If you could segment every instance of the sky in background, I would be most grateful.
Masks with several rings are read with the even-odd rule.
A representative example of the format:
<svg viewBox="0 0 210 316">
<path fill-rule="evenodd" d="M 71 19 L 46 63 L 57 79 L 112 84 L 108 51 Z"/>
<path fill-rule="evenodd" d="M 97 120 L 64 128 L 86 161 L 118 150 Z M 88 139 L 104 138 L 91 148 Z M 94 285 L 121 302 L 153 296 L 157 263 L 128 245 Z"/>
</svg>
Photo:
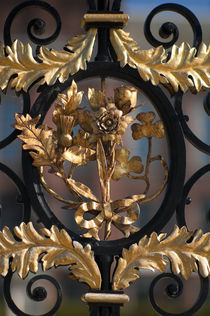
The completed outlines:
<svg viewBox="0 0 210 316">
<path fill-rule="evenodd" d="M 191 10 L 198 18 L 199 19 L 205 19 L 209 21 L 210 19 L 210 0 L 172 0 L 174 1 L 166 0 L 148 0 L 144 1 L 140 0 L 123 0 L 122 3 L 123 10 L 129 15 L 132 15 L 133 18 L 136 18 L 142 15 L 146 17 L 152 9 L 159 5 L 166 3 L 176 3 L 184 6 Z"/>
</svg>

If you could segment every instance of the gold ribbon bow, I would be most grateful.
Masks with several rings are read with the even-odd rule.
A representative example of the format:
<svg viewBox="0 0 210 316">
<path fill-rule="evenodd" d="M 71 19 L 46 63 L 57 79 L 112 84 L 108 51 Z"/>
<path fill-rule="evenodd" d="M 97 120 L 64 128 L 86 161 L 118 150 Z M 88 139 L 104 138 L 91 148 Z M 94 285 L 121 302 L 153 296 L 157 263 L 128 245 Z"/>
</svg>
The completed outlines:
<svg viewBox="0 0 210 316">
<path fill-rule="evenodd" d="M 94 237 L 95 239 L 99 240 L 98 232 L 102 228 L 103 222 L 106 222 L 105 231 L 105 239 L 108 239 L 111 233 L 111 223 L 124 233 L 125 236 L 127 237 L 132 233 L 139 231 L 139 228 L 131 225 L 137 220 L 140 213 L 140 208 L 137 202 L 145 197 L 145 195 L 134 195 L 129 198 L 121 200 L 117 200 L 113 202 L 102 203 L 96 202 L 90 202 L 82 203 L 75 213 L 75 220 L 82 230 L 87 228 L 88 232 L 83 234 L 84 237 L 90 238 Z M 91 215 L 96 215 L 95 217 L 89 220 L 84 218 L 84 214 L 89 211 Z M 127 216 L 118 215 L 123 212 L 127 212 Z"/>
</svg>

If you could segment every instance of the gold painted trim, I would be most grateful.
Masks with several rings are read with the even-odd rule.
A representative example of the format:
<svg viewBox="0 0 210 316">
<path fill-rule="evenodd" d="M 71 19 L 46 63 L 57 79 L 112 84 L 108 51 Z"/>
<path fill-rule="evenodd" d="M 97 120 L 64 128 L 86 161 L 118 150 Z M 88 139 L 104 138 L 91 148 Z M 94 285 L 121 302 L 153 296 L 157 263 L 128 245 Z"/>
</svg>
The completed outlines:
<svg viewBox="0 0 210 316">
<path fill-rule="evenodd" d="M 50 230 L 43 228 L 39 234 L 30 221 L 28 224 L 22 223 L 14 228 L 14 232 L 20 241 L 16 240 L 8 227 L 4 227 L 0 235 L 0 273 L 3 277 L 7 275 L 10 265 L 10 259 L 12 272 L 16 271 L 20 277 L 24 279 L 28 275 L 29 271 L 36 273 L 38 270 L 38 264 L 41 260 L 43 271 L 45 271 L 55 266 L 69 266 L 70 277 L 79 281 L 87 283 L 92 289 L 100 289 L 101 285 L 101 275 L 92 250 L 89 244 L 84 247 L 77 241 L 73 241 L 67 232 L 63 228 L 59 231 L 56 226 L 52 226 Z"/>
<path fill-rule="evenodd" d="M 108 293 L 85 293 L 81 298 L 82 301 L 86 303 L 106 303 L 121 304 L 128 303 L 130 300 L 129 296 L 128 296 L 125 294 L 118 294 L 112 293 L 114 294 Z"/>
<path fill-rule="evenodd" d="M 129 36 L 130 34 L 121 29 L 110 29 L 110 40 L 122 68 L 127 64 L 131 67 L 137 69 L 141 78 L 145 81 L 151 81 L 152 85 L 164 84 L 166 87 L 171 86 L 176 93 L 180 87 L 184 93 L 189 90 L 192 92 L 197 92 L 210 87 L 210 45 L 208 46 L 204 43 L 201 44 L 198 53 L 195 47 L 190 47 L 190 45 L 186 43 L 182 43 L 179 47 L 175 45 L 172 46 L 170 59 L 167 61 L 168 54 L 162 45 L 154 49 L 142 50 L 137 46 L 137 42 Z"/>
<path fill-rule="evenodd" d="M 141 78 L 145 81 L 150 81 L 154 85 L 163 84 L 172 93 L 177 92 L 180 87 L 184 93 L 189 90 L 192 92 L 198 92 L 210 87 L 210 46 L 202 43 L 198 52 L 195 47 L 191 47 L 186 43 L 182 43 L 180 47 L 172 45 L 171 57 L 167 60 L 168 54 L 162 45 L 154 49 L 144 50 L 140 50 L 135 40 L 130 37 L 129 34 L 121 29 L 110 29 L 110 40 L 122 68 L 127 64 L 131 67 L 137 69 Z M 49 50 L 41 45 L 38 57 L 41 62 L 38 62 L 34 59 L 31 46 L 28 44 L 24 46 L 22 42 L 17 39 L 11 46 L 0 45 L 0 88 L 3 90 L 8 86 L 10 78 L 14 75 L 18 75 L 11 80 L 11 87 L 19 91 L 22 89 L 26 92 L 35 81 L 40 80 L 40 85 L 44 84 L 53 85 L 57 79 L 62 83 L 66 81 L 70 75 L 77 73 L 81 69 L 86 71 L 87 65 L 91 58 L 96 37 L 97 32 L 97 28 L 90 28 L 86 34 L 73 37 L 67 44 L 67 48 L 73 52 Z M 87 14 L 86 21 L 122 22 L 126 23 L 128 16 L 123 14 Z"/>
<path fill-rule="evenodd" d="M 20 240 L 16 240 L 8 227 L 4 227 L 0 235 L 0 274 L 5 278 L 11 265 L 12 272 L 16 271 L 23 280 L 28 275 L 29 271 L 35 273 L 38 271 L 38 264 L 40 261 L 44 272 L 54 266 L 69 266 L 70 273 L 70 277 L 79 281 L 87 283 L 92 289 L 97 290 L 101 289 L 101 276 L 99 268 L 94 258 L 94 254 L 89 244 L 84 247 L 78 242 L 73 241 L 67 232 L 63 228 L 59 231 L 56 226 L 52 226 L 50 230 L 44 228 L 40 230 L 40 233 L 35 230 L 31 222 L 27 224 L 22 223 L 14 228 L 15 235 Z M 130 285 L 130 283 L 139 278 L 140 269 L 159 270 L 157 271 L 164 272 L 169 261 L 171 265 L 171 271 L 175 274 L 179 274 L 187 280 L 193 272 L 198 272 L 204 277 L 210 276 L 210 233 L 203 234 L 201 229 L 194 233 L 188 232 L 186 227 L 178 228 L 176 225 L 173 231 L 167 238 L 165 233 L 157 235 L 154 231 L 149 238 L 145 236 L 136 244 L 131 245 L 129 249 L 123 249 L 122 256 L 118 262 L 117 268 L 113 277 L 113 284 L 112 289 L 115 291 L 122 290 Z M 82 298 L 83 302 L 118 303 L 125 303 L 129 301 L 129 297 L 123 294 L 97 293 L 86 293 Z M 188 242 L 191 237 L 192 241 Z"/>
<path fill-rule="evenodd" d="M 0 88 L 3 90 L 8 86 L 10 78 L 14 75 L 18 75 L 11 80 L 11 87 L 16 89 L 16 91 L 24 90 L 26 92 L 35 81 L 40 80 L 39 85 L 46 83 L 48 85 L 53 85 L 57 79 L 62 83 L 66 81 L 71 73 L 71 75 L 76 73 L 81 69 L 86 70 L 88 60 L 90 62 L 97 32 L 97 28 L 91 28 L 86 34 L 74 37 L 67 42 L 67 48 L 73 52 L 65 51 L 57 51 L 53 49 L 49 49 L 43 46 L 40 47 L 40 52 L 38 56 L 41 62 L 36 61 L 33 56 L 32 47 L 28 44 L 24 46 L 20 40 L 15 40 L 11 47 L 0 44 Z"/>
<path fill-rule="evenodd" d="M 52 120 L 56 126 L 55 130 L 44 125 L 36 126 L 41 117 L 32 118 L 29 114 L 25 115 L 15 114 L 16 122 L 13 126 L 23 132 L 18 136 L 24 143 L 22 148 L 28 150 L 33 159 L 33 166 L 39 168 L 41 184 L 53 197 L 66 204 L 64 208 L 75 209 L 74 217 L 77 224 L 83 231 L 83 237 L 99 239 L 99 233 L 105 222 L 105 231 L 104 238 L 109 239 L 113 225 L 127 237 L 132 233 L 139 232 L 139 228 L 133 225 L 137 220 L 140 212 L 140 205 L 148 202 L 159 196 L 167 184 L 168 174 L 168 166 L 161 155 L 152 156 L 152 137 L 162 138 L 165 134 L 163 123 L 159 121 L 153 122 L 156 115 L 152 112 L 139 113 L 136 118 L 136 123 L 131 126 L 133 139 L 138 140 L 146 136 L 148 143 L 148 150 L 145 167 L 140 156 L 130 157 L 130 150 L 123 146 L 121 137 L 125 132 L 129 125 L 135 121 L 134 117 L 127 115 L 142 105 L 136 105 L 137 92 L 134 88 L 123 86 L 115 89 L 113 103 L 109 103 L 105 96 L 105 92 L 88 88 L 88 98 L 92 112 L 78 106 L 82 103 L 83 91 L 78 91 L 76 83 L 72 80 L 72 84 L 65 94 L 58 94 L 54 112 L 52 116 Z M 121 199 L 112 201 L 110 188 L 112 179 L 116 182 L 125 174 L 128 178 L 146 182 L 146 186 L 144 192 Z M 88 185 L 74 180 L 74 170 L 81 165 L 87 165 L 90 160 L 97 163 L 99 180 L 102 198 L 98 198 Z M 46 181 L 44 167 L 49 166 L 54 175 L 62 179 L 71 194 L 78 200 L 76 201 L 65 199 L 54 191 Z M 150 181 L 149 173 L 150 165 L 158 160 L 164 171 L 164 178 L 163 183 L 157 192 L 149 197 Z M 80 129 L 72 137 L 75 125 L 79 125 Z M 69 168 L 63 167 L 66 161 L 70 162 Z M 110 127 L 107 121 L 112 123 L 110 133 L 106 132 Z M 93 215 L 92 219 L 85 218 L 89 213 Z"/>
<path fill-rule="evenodd" d="M 118 265 L 113 278 L 113 290 L 120 290 L 129 287 L 130 283 L 139 278 L 140 269 L 148 269 L 153 271 L 157 270 L 161 272 L 165 271 L 168 264 L 170 261 L 172 273 L 181 275 L 186 280 L 191 276 L 192 272 L 196 272 L 199 270 L 200 274 L 205 278 L 210 275 L 210 233 L 203 234 L 202 230 L 198 230 L 193 236 L 192 232 L 188 232 L 186 227 L 179 228 L 175 225 L 173 232 L 168 237 L 164 234 L 157 235 L 154 231 L 149 238 L 145 236 L 136 244 L 131 245 L 129 249 L 123 249 L 122 256 L 118 261 Z M 192 235 L 193 237 L 192 241 L 188 242 Z"/>
<path fill-rule="evenodd" d="M 95 22 L 117 22 L 122 23 L 125 25 L 126 25 L 129 19 L 129 16 L 126 14 L 85 14 L 81 22 L 81 27 L 84 27 L 86 23 Z"/>
</svg>

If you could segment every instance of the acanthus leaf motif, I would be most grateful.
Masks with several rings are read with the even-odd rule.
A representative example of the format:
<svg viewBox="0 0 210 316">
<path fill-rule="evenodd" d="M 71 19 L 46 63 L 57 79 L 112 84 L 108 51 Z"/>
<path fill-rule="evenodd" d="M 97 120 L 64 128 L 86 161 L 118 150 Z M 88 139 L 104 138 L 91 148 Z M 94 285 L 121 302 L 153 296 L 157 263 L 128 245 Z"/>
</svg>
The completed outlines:
<svg viewBox="0 0 210 316">
<path fill-rule="evenodd" d="M 92 28 L 84 35 L 77 36 L 69 41 L 67 47 L 73 51 L 73 52 L 50 50 L 44 47 L 40 47 L 40 53 L 38 57 L 41 61 L 41 64 L 34 59 L 31 46 L 28 44 L 24 46 L 22 42 L 18 40 L 14 41 L 11 47 L 7 46 L 6 51 L 8 56 L 5 56 L 4 51 L 4 46 L 1 44 L 0 51 L 0 88 L 5 90 L 12 75 L 16 74 L 17 76 L 12 81 L 10 85 L 18 91 L 22 90 L 27 91 L 30 86 L 37 80 L 42 78 L 40 84 L 48 83 L 48 85 L 52 85 L 56 82 L 57 78 L 61 83 L 68 79 L 69 75 L 72 75 L 81 69 L 86 70 L 86 63 L 90 60 L 96 36 L 97 30 L 98 29 Z"/>
<path fill-rule="evenodd" d="M 13 236 L 8 227 L 4 227 L 3 231 L 0 234 L 0 273 L 2 276 L 6 276 L 9 269 L 9 260 L 12 259 L 11 267 L 13 272 L 17 271 L 20 277 L 24 278 L 28 275 L 29 271 L 34 272 L 38 272 L 38 261 L 42 262 L 43 270 L 45 271 L 54 266 L 69 265 L 70 274 L 80 282 L 85 282 L 93 289 L 100 289 L 101 285 L 101 275 L 98 267 L 95 261 L 90 245 L 84 247 L 78 242 L 72 240 L 68 233 L 63 229 L 59 231 L 56 226 L 52 226 L 50 230 L 45 228 L 41 230 L 41 234 L 36 231 L 31 222 L 27 224 L 23 223 L 18 227 L 17 225 L 14 230 L 15 234 L 21 241 L 17 241 Z M 41 260 L 39 256 L 43 253 Z"/>
<path fill-rule="evenodd" d="M 75 179 L 69 178 L 67 181 L 68 186 L 78 194 L 83 196 L 94 201 L 98 201 L 97 197 L 94 194 L 90 188 L 84 184 L 74 180 Z"/>
<path fill-rule="evenodd" d="M 165 84 L 170 84 L 175 92 L 178 92 L 179 86 L 184 93 L 189 89 L 193 91 L 200 91 L 204 88 L 210 88 L 210 47 L 203 43 L 202 43 L 196 57 L 196 47 L 191 47 L 186 43 L 182 43 L 180 47 L 173 45 L 171 55 L 168 61 L 166 61 L 168 55 L 162 45 L 154 49 L 144 50 L 140 50 L 136 42 L 129 36 L 130 34 L 120 29 L 110 29 L 110 39 L 122 68 L 127 64 L 132 67 L 137 69 L 144 82 L 150 80 L 154 86 L 160 83 Z"/>
<path fill-rule="evenodd" d="M 95 150 L 88 148 L 80 146 L 73 146 L 68 149 L 64 151 L 63 155 L 62 155 L 64 159 L 69 161 L 77 165 L 84 165 L 88 162 L 86 161 L 92 158 L 91 157 L 95 154 Z"/>
<path fill-rule="evenodd" d="M 20 130 L 24 133 L 18 136 L 18 137 L 25 142 L 22 148 L 29 150 L 36 150 L 34 151 L 30 151 L 30 154 L 34 160 L 33 165 L 37 167 L 44 166 L 50 166 L 54 163 L 55 155 L 55 145 L 53 141 L 53 132 L 51 129 L 47 129 L 43 126 L 36 127 L 37 124 L 40 118 L 40 115 L 33 119 L 28 113 L 26 116 L 17 114 L 15 116 L 17 123 L 18 124 L 14 124 L 14 127 Z"/>
<path fill-rule="evenodd" d="M 186 227 L 179 228 L 175 225 L 173 232 L 166 239 L 164 234 L 157 235 L 154 231 L 149 238 L 145 236 L 136 244 L 131 245 L 129 249 L 123 249 L 122 257 L 119 260 L 118 265 L 113 280 L 113 290 L 118 290 L 123 289 L 129 286 L 131 282 L 139 278 L 140 270 L 142 268 L 154 271 L 155 269 L 161 272 L 164 272 L 169 260 L 171 264 L 171 268 L 173 273 L 182 275 L 187 280 L 193 272 L 199 269 L 200 273 L 203 277 L 207 277 L 210 273 L 210 233 L 203 234 L 201 230 L 196 233 L 191 242 L 188 242 L 193 233 L 187 231 Z M 168 258 L 167 261 L 164 257 Z"/>
</svg>

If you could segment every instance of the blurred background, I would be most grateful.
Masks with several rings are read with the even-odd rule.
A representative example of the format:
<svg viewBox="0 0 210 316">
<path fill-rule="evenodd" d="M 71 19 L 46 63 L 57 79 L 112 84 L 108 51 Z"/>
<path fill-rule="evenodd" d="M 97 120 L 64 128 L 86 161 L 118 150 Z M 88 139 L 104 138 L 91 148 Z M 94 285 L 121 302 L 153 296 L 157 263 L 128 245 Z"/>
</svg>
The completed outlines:
<svg viewBox="0 0 210 316">
<path fill-rule="evenodd" d="M 61 34 L 49 47 L 58 50 L 62 50 L 68 40 L 76 35 L 83 34 L 84 30 L 80 26 L 81 20 L 88 7 L 85 0 L 52 0 L 48 2 L 54 6 L 61 16 L 62 24 Z M 186 219 L 189 230 L 202 228 L 205 232 L 209 231 L 210 204 L 209 199 L 209 174 L 205 174 L 193 187 L 190 193 L 192 201 L 186 208 Z M 58 279 L 63 289 L 64 298 L 61 308 L 55 315 L 67 316 L 88 315 L 88 307 L 80 301 L 80 297 L 88 290 L 86 286 L 71 280 L 67 276 L 67 269 L 65 268 L 52 269 L 49 273 Z M 148 49 L 152 47 L 146 40 L 143 33 L 145 19 L 154 7 L 169 1 L 149 0 L 145 1 L 135 0 L 123 0 L 122 5 L 122 10 L 129 15 L 130 19 L 125 29 L 138 43 L 140 49 Z M 0 171 L 0 206 L 1 210 L 0 225 L 1 229 L 6 225 L 12 228 L 22 221 L 22 204 L 17 202 L 19 193 L 15 185 L 4 173 Z M 133 284 L 125 291 L 130 297 L 130 302 L 123 307 L 121 311 L 122 315 L 157 315 L 153 310 L 147 296 L 150 284 L 157 274 L 143 270 L 140 279 Z M 187 92 L 183 99 L 183 110 L 185 115 L 189 116 L 189 126 L 202 141 L 208 143 L 210 134 L 209 118 L 204 109 L 203 100 L 208 92 L 201 92 L 196 95 Z M 55 289 L 46 281 L 38 283 L 47 287 L 49 294 L 47 299 L 42 303 L 32 302 L 25 294 L 26 285 L 32 274 L 23 281 L 15 273 L 12 283 L 12 294 L 16 303 L 24 312 L 36 315 L 44 314 L 49 310 L 56 297 Z M 155 293 L 158 302 L 170 312 L 180 312 L 188 309 L 196 300 L 199 294 L 200 282 L 196 274 L 184 283 L 184 292 L 178 299 L 169 299 L 164 290 L 166 285 L 165 281 L 159 283 Z M 55 30 L 55 24 L 53 18 L 45 11 L 34 7 L 23 10 L 14 20 L 11 30 L 12 41 L 19 39 L 25 44 L 29 42 L 35 52 L 36 47 L 27 36 L 27 25 L 30 20 L 36 17 L 41 18 L 46 21 L 46 32 L 41 37 L 47 37 Z M 8 87 L 7 94 L 0 93 L 0 139 L 1 141 L 13 131 L 14 117 L 15 112 L 21 113 L 23 106 L 22 96 L 18 96 L 14 91 Z M 179 45 L 184 41 L 192 45 L 193 41 L 193 33 L 187 21 L 177 13 L 167 12 L 162 12 L 155 17 L 152 23 L 152 32 L 155 37 L 159 38 L 158 32 L 161 25 L 168 21 L 173 22 L 178 26 L 180 35 L 176 44 Z M 196 15 L 201 24 L 203 32 L 203 41 L 209 45 L 210 13 L 210 0 L 193 1 L 183 0 L 172 2 L 186 6 Z M 21 158 L 21 143 L 17 138 L 8 146 L 0 151 L 0 161 L 9 167 L 22 179 Z M 208 156 L 199 151 L 186 140 L 187 159 L 186 182 L 198 169 L 210 162 Z M 112 198 L 117 199 L 130 194 L 140 194 L 144 188 L 144 183 L 139 183 L 136 187 L 136 180 L 128 180 L 125 175 L 120 182 L 112 182 Z M 73 213 L 62 209 L 62 204 L 45 193 L 46 199 L 53 211 L 62 223 L 77 231 L 74 221 Z M 162 202 L 165 191 L 157 199 L 147 205 L 142 206 L 140 217 L 137 224 L 140 228 L 152 218 Z M 141 156 L 143 164 L 146 160 L 147 148 L 144 140 L 136 142 L 132 141 L 131 134 L 126 134 L 123 140 L 125 146 L 131 150 L 131 156 L 136 155 Z M 81 182 L 90 184 L 91 188 L 98 194 L 99 187 L 96 181 L 95 165 L 90 163 L 88 168 L 81 168 L 76 175 Z M 23 1 L 8 0 L 7 2 L 1 0 L 0 25 L 1 40 L 3 41 L 3 30 L 5 21 L 11 10 Z M 154 193 L 163 181 L 163 171 L 157 163 L 151 167 L 150 174 L 151 183 L 150 194 Z M 88 87 L 100 88 L 100 78 L 94 78 L 78 82 L 79 90 L 84 90 L 84 96 L 81 106 L 88 107 L 87 91 Z M 168 152 L 166 139 L 153 139 L 153 155 L 162 154 L 167 162 Z M 146 95 L 139 91 L 137 104 L 143 103 L 140 109 L 144 112 L 149 111 L 155 112 L 157 120 L 161 119 Z M 129 85 L 129 83 L 107 77 L 106 82 L 107 97 L 113 96 L 113 89 L 123 84 Z M 46 172 L 47 181 L 66 198 L 70 197 L 68 191 L 51 175 Z M 1 292 L 0 315 L 5 316 L 13 315 L 7 308 Z M 196 315 L 209 315 L 210 304 L 209 299 Z M 163 230 L 168 233 L 172 230 L 176 220 L 175 215 Z M 44 123 L 51 125 L 51 116 L 54 109 L 53 103 L 46 117 Z M 38 95 L 36 87 L 31 90 L 32 105 Z M 114 231 L 112 235 L 112 239 L 121 238 L 120 234 Z M 32 211 L 32 220 L 36 223 L 38 218 Z M 165 89 L 165 93 L 173 104 L 173 99 Z"/>
</svg>

